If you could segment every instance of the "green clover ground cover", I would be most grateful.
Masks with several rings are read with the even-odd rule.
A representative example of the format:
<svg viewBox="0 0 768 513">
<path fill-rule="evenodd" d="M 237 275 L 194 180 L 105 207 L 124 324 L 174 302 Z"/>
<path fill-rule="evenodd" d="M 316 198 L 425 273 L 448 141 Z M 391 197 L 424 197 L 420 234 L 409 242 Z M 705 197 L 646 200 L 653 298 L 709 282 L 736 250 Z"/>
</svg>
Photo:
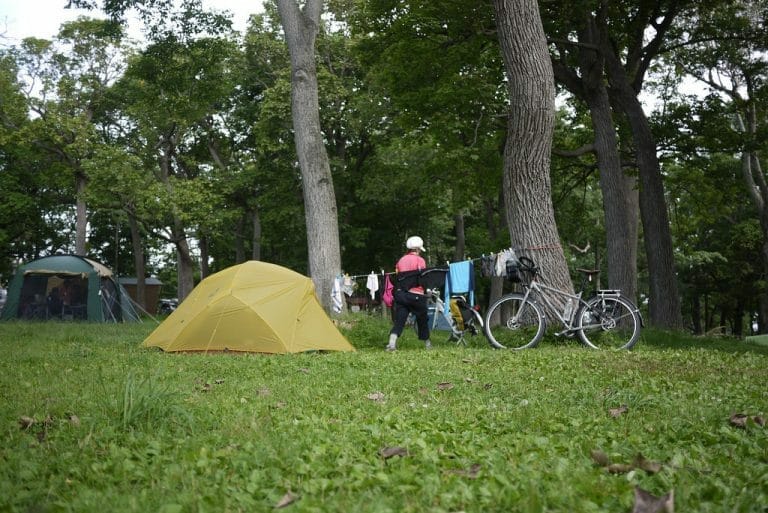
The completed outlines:
<svg viewBox="0 0 768 513">
<path fill-rule="evenodd" d="M 768 430 L 760 424 L 768 412 L 768 347 L 731 340 L 708 340 L 648 332 L 633 352 L 591 351 L 570 342 L 547 340 L 537 349 L 519 352 L 495 351 L 479 342 L 463 348 L 443 343 L 435 333 L 435 349 L 428 352 L 407 332 L 395 354 L 382 351 L 388 326 L 383 319 L 362 316 L 346 319 L 341 328 L 359 351 L 351 354 L 255 355 L 166 354 L 138 347 L 155 324 L 108 326 L 88 324 L 0 324 L 0 511 L 146 511 L 171 512 L 274 511 L 521 511 L 630 512 L 635 505 L 636 488 L 658 497 L 673 491 L 677 511 L 763 512 L 768 500 Z"/>
</svg>

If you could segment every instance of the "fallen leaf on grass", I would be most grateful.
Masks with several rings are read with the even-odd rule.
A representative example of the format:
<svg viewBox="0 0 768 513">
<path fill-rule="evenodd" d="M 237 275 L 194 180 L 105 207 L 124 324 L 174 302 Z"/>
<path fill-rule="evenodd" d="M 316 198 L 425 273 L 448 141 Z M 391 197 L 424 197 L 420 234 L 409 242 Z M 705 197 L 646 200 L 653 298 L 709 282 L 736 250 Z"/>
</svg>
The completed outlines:
<svg viewBox="0 0 768 513">
<path fill-rule="evenodd" d="M 408 456 L 408 449 L 401 447 L 394 446 L 396 447 L 384 447 L 379 450 L 379 454 L 382 458 L 386 460 L 393 457 L 398 456 Z"/>
<path fill-rule="evenodd" d="M 442 382 L 437 384 L 437 389 L 440 390 L 449 390 L 453 388 L 454 386 L 452 383 L 448 382 Z"/>
<path fill-rule="evenodd" d="M 21 416 L 19 420 L 19 424 L 21 429 L 25 430 L 31 427 L 35 422 L 34 418 L 29 417 L 25 416 Z"/>
<path fill-rule="evenodd" d="M 375 393 L 368 394 L 367 397 L 370 400 L 377 402 L 383 402 L 385 399 L 385 394 L 384 394 L 380 392 L 373 392 Z"/>
<path fill-rule="evenodd" d="M 70 414 L 68 417 L 68 421 L 69 421 L 71 425 L 76 427 L 80 425 L 80 420 L 78 416 L 74 414 Z"/>
<path fill-rule="evenodd" d="M 446 471 L 446 473 L 460 476 L 465 477 L 472 479 L 477 479 L 478 475 L 482 465 L 476 463 L 471 465 L 469 469 L 451 469 Z"/>
<path fill-rule="evenodd" d="M 225 380 L 223 379 L 218 379 L 213 382 L 218 385 L 219 384 L 223 384 Z"/>
<path fill-rule="evenodd" d="M 746 428 L 750 420 L 760 427 L 765 427 L 765 419 L 761 416 L 754 416 L 750 418 L 748 415 L 741 413 L 733 413 L 730 418 L 729 421 L 732 426 L 740 428 Z"/>
<path fill-rule="evenodd" d="M 632 513 L 674 513 L 674 490 L 673 490 L 661 497 L 657 497 L 638 487 L 635 487 L 635 501 Z"/>
<path fill-rule="evenodd" d="M 283 508 L 293 503 L 300 498 L 299 496 L 291 492 L 287 492 L 280 500 L 275 506 L 275 509 Z"/>
<path fill-rule="evenodd" d="M 597 465 L 602 467 L 606 467 L 610 464 L 610 460 L 606 454 L 602 451 L 598 449 L 591 451 L 591 456 L 593 460 Z"/>
<path fill-rule="evenodd" d="M 640 469 L 650 474 L 654 474 L 660 472 L 664 466 L 660 463 L 646 459 L 641 453 L 637 454 L 631 464 L 617 463 L 612 463 L 609 457 L 601 450 L 595 449 L 591 451 L 591 458 L 597 465 L 603 468 L 608 472 L 618 474 L 627 473 L 635 469 Z"/>
<path fill-rule="evenodd" d="M 606 469 L 609 473 L 620 474 L 628 473 L 634 469 L 633 465 L 617 463 L 607 465 Z"/>
<path fill-rule="evenodd" d="M 662 468 L 662 464 L 658 462 L 651 461 L 647 459 L 640 453 L 638 453 L 633 463 L 634 466 L 641 469 L 650 474 L 654 474 L 660 472 Z"/>
<path fill-rule="evenodd" d="M 301 368 L 297 370 L 305 374 L 308 374 L 310 372 L 308 368 Z"/>
<path fill-rule="evenodd" d="M 628 412 L 628 406 L 626 405 L 621 405 L 620 407 L 614 408 L 609 409 L 609 412 L 612 417 L 618 417 L 623 414 Z"/>
</svg>

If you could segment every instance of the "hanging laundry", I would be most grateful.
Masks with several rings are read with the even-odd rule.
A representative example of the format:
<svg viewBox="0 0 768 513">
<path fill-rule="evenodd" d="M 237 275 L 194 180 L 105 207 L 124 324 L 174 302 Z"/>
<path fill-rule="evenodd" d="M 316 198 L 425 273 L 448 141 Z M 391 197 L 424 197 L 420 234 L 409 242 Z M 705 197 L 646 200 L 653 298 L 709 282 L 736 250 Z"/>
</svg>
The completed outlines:
<svg viewBox="0 0 768 513">
<path fill-rule="evenodd" d="M 372 272 L 368 276 L 366 284 L 366 287 L 370 292 L 371 299 L 375 299 L 375 294 L 377 290 L 378 292 L 379 287 L 379 283 L 378 276 Z"/>
<path fill-rule="evenodd" d="M 338 275 L 334 280 L 334 281 L 331 293 L 332 304 L 332 308 L 335 313 L 341 313 L 343 307 L 342 288 L 342 276 Z"/>
<path fill-rule="evenodd" d="M 483 255 L 481 258 L 481 276 L 486 278 L 494 276 L 495 260 L 495 254 L 491 253 L 493 254 L 487 255 Z"/>
<path fill-rule="evenodd" d="M 517 258 L 514 250 L 510 249 L 506 249 L 498 253 L 496 261 L 495 270 L 495 276 L 506 276 L 506 262 L 511 259 L 515 259 Z"/>
<path fill-rule="evenodd" d="M 468 301 L 471 307 L 474 305 L 474 266 L 471 260 L 450 263 L 448 272 L 446 277 L 444 299 L 445 305 L 451 305 L 450 299 L 452 294 L 469 294 Z"/>
<path fill-rule="evenodd" d="M 389 274 L 385 274 L 384 283 L 384 289 L 382 295 L 382 301 L 386 307 L 392 307 L 394 302 L 393 295 L 394 287 L 391 279 Z"/>
<path fill-rule="evenodd" d="M 342 291 L 348 296 L 352 296 L 354 289 L 354 282 L 351 276 L 347 273 L 345 273 L 343 279 Z"/>
</svg>

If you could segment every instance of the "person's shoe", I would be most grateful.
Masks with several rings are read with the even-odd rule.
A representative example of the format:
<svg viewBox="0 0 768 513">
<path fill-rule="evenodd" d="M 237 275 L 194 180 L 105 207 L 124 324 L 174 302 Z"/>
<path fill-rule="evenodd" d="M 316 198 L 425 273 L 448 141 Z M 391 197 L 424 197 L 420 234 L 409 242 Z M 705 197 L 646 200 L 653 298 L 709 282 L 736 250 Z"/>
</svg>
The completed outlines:
<svg viewBox="0 0 768 513">
<path fill-rule="evenodd" d="M 425 349 L 427 350 L 431 350 L 432 348 L 431 342 L 430 341 L 426 341 L 425 344 Z"/>
<path fill-rule="evenodd" d="M 396 351 L 396 346 L 394 345 L 388 344 L 385 349 L 385 350 L 389 352 L 393 352 Z"/>
</svg>

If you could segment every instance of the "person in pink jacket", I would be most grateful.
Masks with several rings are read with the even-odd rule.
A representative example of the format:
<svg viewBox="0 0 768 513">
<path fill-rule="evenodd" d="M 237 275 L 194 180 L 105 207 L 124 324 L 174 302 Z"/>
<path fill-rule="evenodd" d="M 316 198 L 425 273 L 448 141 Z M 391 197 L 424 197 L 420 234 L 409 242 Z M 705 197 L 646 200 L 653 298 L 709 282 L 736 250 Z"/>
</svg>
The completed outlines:
<svg viewBox="0 0 768 513">
<path fill-rule="evenodd" d="M 425 251 L 422 237 L 414 236 L 405 241 L 408 252 L 399 259 L 396 265 L 396 274 L 394 278 L 394 294 L 395 320 L 389 335 L 389 340 L 386 347 L 386 351 L 395 351 L 398 337 L 402 334 L 405 324 L 410 313 L 414 314 L 418 329 L 418 338 L 425 343 L 425 349 L 431 349 L 430 335 L 428 321 L 428 308 L 424 288 L 418 284 L 418 277 L 419 271 L 426 269 L 426 263 L 421 253 Z"/>
</svg>

